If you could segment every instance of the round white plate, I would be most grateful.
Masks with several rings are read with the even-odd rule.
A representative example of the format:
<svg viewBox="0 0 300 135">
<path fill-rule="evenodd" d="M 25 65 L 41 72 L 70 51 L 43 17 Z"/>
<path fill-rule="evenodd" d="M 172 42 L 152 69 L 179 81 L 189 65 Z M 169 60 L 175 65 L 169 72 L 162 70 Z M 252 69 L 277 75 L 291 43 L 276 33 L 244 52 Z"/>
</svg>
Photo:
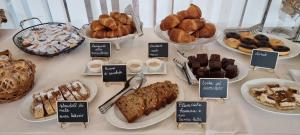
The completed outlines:
<svg viewBox="0 0 300 135">
<path fill-rule="evenodd" d="M 22 103 L 19 108 L 19 116 L 24 120 L 30 122 L 44 122 L 56 119 L 57 117 L 57 115 L 56 114 L 46 117 L 38 119 L 35 119 L 31 111 L 31 105 L 33 100 L 32 95 L 28 95 L 24 101 Z M 85 80 L 83 80 L 79 79 L 79 81 L 83 83 L 90 91 L 90 95 L 88 99 L 85 101 L 90 102 L 95 98 L 95 97 L 98 91 L 97 89 L 97 85 L 93 82 Z M 42 90 L 44 90 L 48 88 L 51 88 L 57 85 L 64 84 L 64 82 L 61 83 L 51 84 L 50 84 L 46 87 L 42 88 Z M 65 83 L 67 83 L 72 81 L 74 80 L 69 80 L 71 81 L 65 81 Z"/>
<path fill-rule="evenodd" d="M 250 70 L 250 68 L 247 64 L 243 64 L 241 63 L 237 60 L 235 60 L 235 65 L 237 65 L 239 72 L 238 76 L 232 79 L 229 79 L 229 83 L 234 83 L 240 81 L 245 78 L 248 74 Z M 175 69 L 175 75 L 180 79 L 186 82 L 187 82 L 187 80 L 185 74 L 181 71 L 180 70 L 177 66 Z M 192 69 L 191 70 L 192 72 Z"/>
<path fill-rule="evenodd" d="M 175 111 L 176 109 L 176 101 L 184 100 L 184 93 L 182 89 L 179 89 L 179 94 L 175 102 L 174 100 L 172 103 L 167 105 L 163 108 L 160 109 L 156 111 L 151 112 L 148 116 L 145 116 L 145 115 L 140 118 L 133 123 L 128 123 L 126 119 L 120 111 L 116 105 L 115 105 L 110 109 L 106 112 L 105 117 L 108 122 L 115 126 L 119 128 L 126 129 L 137 129 L 142 128 L 153 125 L 162 121 L 166 119 L 172 115 Z"/>
<path fill-rule="evenodd" d="M 287 39 L 277 36 L 265 33 L 257 33 L 259 34 L 263 34 L 269 37 L 278 39 L 284 42 L 285 46 L 289 47 L 290 48 L 290 52 L 289 55 L 285 56 L 279 56 L 278 60 L 279 59 L 287 59 L 292 58 L 298 56 L 300 52 L 300 48 L 298 44 L 291 41 Z M 220 36 L 218 36 L 217 40 L 219 44 L 220 45 L 227 49 L 232 50 L 230 51 L 236 52 L 242 54 L 251 56 L 251 54 L 243 52 L 237 49 L 232 48 L 227 45 L 224 43 L 224 39 L 225 35 L 223 33 L 225 32 L 223 31 L 222 30 Z"/>
<path fill-rule="evenodd" d="M 214 41 L 215 37 L 216 39 L 217 31 L 216 33 L 213 37 L 209 38 L 196 38 L 196 41 L 195 42 L 187 43 L 178 43 L 171 41 L 168 35 L 168 32 L 166 31 L 162 31 L 160 28 L 160 24 L 158 24 L 155 26 L 155 30 L 154 31 L 158 37 L 165 41 L 179 46 L 186 46 L 197 45 L 201 45 Z"/>
<path fill-rule="evenodd" d="M 273 78 L 262 78 L 260 79 L 256 79 L 248 81 L 243 84 L 241 88 L 241 93 L 244 99 L 250 104 L 255 107 L 268 112 L 284 115 L 300 115 L 300 107 L 298 107 L 294 110 L 286 110 L 288 111 L 279 110 L 275 108 L 263 105 L 257 102 L 255 98 L 249 94 L 249 89 L 253 87 L 264 86 L 267 84 L 279 84 L 282 86 L 295 86 L 300 87 L 300 85 L 292 81 L 279 79 Z"/>
</svg>

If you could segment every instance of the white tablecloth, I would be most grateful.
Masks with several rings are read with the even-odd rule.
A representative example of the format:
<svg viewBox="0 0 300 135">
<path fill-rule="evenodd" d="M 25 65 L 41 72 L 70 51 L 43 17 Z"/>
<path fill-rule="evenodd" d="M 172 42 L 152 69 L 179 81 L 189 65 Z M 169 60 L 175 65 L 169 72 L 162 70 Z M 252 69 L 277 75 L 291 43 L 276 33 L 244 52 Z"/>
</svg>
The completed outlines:
<svg viewBox="0 0 300 135">
<path fill-rule="evenodd" d="M 4 37 L 1 37 L 0 44 L 0 49 L 9 49 L 15 58 L 22 58 L 31 60 L 35 63 L 37 72 L 35 85 L 33 89 L 27 96 L 31 96 L 34 92 L 42 90 L 50 86 L 48 82 L 54 81 L 56 82 L 74 79 L 84 79 L 95 82 L 97 84 L 99 92 L 95 99 L 89 106 L 90 121 L 86 129 L 80 125 L 71 125 L 66 128 L 61 129 L 59 125 L 55 120 L 43 123 L 30 123 L 23 120 L 19 117 L 18 112 L 19 106 L 23 99 L 10 103 L 0 104 L 0 134 L 6 135 L 9 134 L 34 134 L 38 135 L 55 134 L 128 134 L 184 134 L 194 134 L 227 135 L 231 134 L 246 135 L 251 134 L 256 135 L 277 134 L 275 135 L 292 134 L 300 134 L 300 116 L 284 116 L 266 112 L 253 107 L 246 102 L 242 97 L 240 91 L 241 85 L 248 80 L 266 77 L 276 77 L 273 73 L 262 70 L 250 71 L 248 76 L 242 81 L 229 85 L 229 99 L 222 103 L 214 101 L 208 101 L 207 121 L 205 130 L 197 127 L 182 129 L 177 129 L 174 115 L 167 119 L 157 124 L 146 128 L 135 130 L 126 130 L 120 129 L 109 124 L 96 108 L 117 92 L 123 86 L 119 85 L 114 85 L 110 87 L 106 87 L 99 76 L 85 76 L 82 74 L 86 63 L 90 60 L 89 53 L 89 44 L 86 42 L 72 52 L 51 58 L 45 58 L 24 53 L 15 46 L 12 41 L 12 35 Z M 123 44 L 120 51 L 113 50 L 111 59 L 118 59 L 125 61 L 134 58 L 144 60 L 148 60 L 147 49 L 148 42 L 163 42 L 154 34 L 153 29 L 144 29 L 145 35 L 133 41 Z M 170 49 L 167 75 L 159 75 L 147 76 L 148 84 L 158 81 L 168 80 L 178 83 L 179 87 L 185 91 L 185 100 L 200 100 L 197 96 L 197 87 L 188 86 L 186 82 L 179 79 L 174 71 L 175 65 L 171 63 L 172 58 L 177 56 L 175 46 L 169 45 Z M 215 41 L 208 44 L 201 50 L 197 46 L 198 53 L 206 51 L 209 53 L 219 53 L 223 56 L 234 58 L 245 64 L 249 64 L 249 57 L 231 52 L 220 46 Z M 291 68 L 296 69 L 300 69 L 299 56 L 289 60 L 279 61 L 276 71 L 280 78 L 291 79 L 286 71 Z"/>
</svg>

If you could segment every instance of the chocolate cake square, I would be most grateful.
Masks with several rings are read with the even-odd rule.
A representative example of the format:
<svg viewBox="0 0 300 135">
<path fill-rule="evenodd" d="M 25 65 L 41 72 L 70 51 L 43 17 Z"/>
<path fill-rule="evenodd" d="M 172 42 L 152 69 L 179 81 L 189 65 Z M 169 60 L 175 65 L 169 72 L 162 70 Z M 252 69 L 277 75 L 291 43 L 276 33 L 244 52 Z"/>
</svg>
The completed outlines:
<svg viewBox="0 0 300 135">
<path fill-rule="evenodd" d="M 209 70 L 205 67 L 201 67 L 197 70 L 196 75 L 196 77 L 197 79 L 202 78 L 208 78 L 209 76 Z"/>
<path fill-rule="evenodd" d="M 188 61 L 194 62 L 192 61 L 197 61 L 197 58 L 194 56 L 190 56 L 188 57 Z"/>
<path fill-rule="evenodd" d="M 218 71 L 210 71 L 209 76 L 211 78 L 224 78 L 225 76 L 225 72 L 220 70 Z"/>
<path fill-rule="evenodd" d="M 222 65 L 220 61 L 209 61 L 209 67 L 211 71 L 221 70 L 221 67 Z"/>
<path fill-rule="evenodd" d="M 210 57 L 210 61 L 220 61 L 220 55 L 218 54 L 212 54 Z"/>
<path fill-rule="evenodd" d="M 200 62 L 201 67 L 206 67 L 208 64 L 208 55 L 206 54 L 197 54 L 197 61 Z"/>
<path fill-rule="evenodd" d="M 238 70 L 237 65 L 228 65 L 225 70 L 225 77 L 231 79 L 236 77 L 237 75 L 238 77 Z"/>
<path fill-rule="evenodd" d="M 228 65 L 234 65 L 235 61 L 236 60 L 232 59 L 223 58 L 221 62 L 222 64 L 222 68 L 225 70 Z"/>
<path fill-rule="evenodd" d="M 198 69 L 198 68 L 202 67 L 200 66 L 200 62 L 197 62 L 195 61 L 191 63 L 191 67 L 194 74 L 196 74 L 196 73 Z"/>
</svg>

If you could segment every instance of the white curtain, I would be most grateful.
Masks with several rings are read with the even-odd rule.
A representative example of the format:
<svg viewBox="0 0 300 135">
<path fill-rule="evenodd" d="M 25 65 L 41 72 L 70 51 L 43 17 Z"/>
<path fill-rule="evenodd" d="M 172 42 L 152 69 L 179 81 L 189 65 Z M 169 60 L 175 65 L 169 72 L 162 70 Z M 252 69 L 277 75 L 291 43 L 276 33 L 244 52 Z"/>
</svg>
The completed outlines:
<svg viewBox="0 0 300 135">
<path fill-rule="evenodd" d="M 144 24 L 144 27 L 154 27 L 154 20 L 157 23 L 166 16 L 172 13 L 172 2 L 174 1 L 174 13 L 187 8 L 191 2 L 197 5 L 201 8 L 204 17 L 208 20 L 219 25 L 231 27 L 238 26 L 239 24 L 245 0 L 158 0 L 155 7 L 155 0 L 139 0 L 139 9 L 140 17 Z M 44 22 L 52 21 L 63 22 L 67 21 L 63 5 L 62 0 L 0 0 L 0 7 L 6 10 L 9 22 L 5 24 L 2 24 L 1 28 L 19 28 L 19 21 L 31 17 L 38 17 Z M 250 26 L 260 22 L 267 0 L 249 0 L 242 26 Z M 70 15 L 72 24 L 80 28 L 84 24 L 88 23 L 84 0 L 67 0 Z M 278 21 L 278 12 L 281 4 L 281 0 L 273 0 L 273 1 L 266 24 L 268 26 L 276 26 Z M 93 17 L 95 20 L 101 13 L 101 9 L 99 0 L 89 0 L 91 1 Z M 132 0 L 119 0 L 120 10 L 123 11 L 126 6 L 132 2 Z M 108 10 L 111 11 L 111 1 L 107 0 Z M 50 12 L 46 9 L 49 5 Z M 156 6 L 156 16 L 154 10 Z M 45 2 L 48 1 L 48 6 Z"/>
</svg>

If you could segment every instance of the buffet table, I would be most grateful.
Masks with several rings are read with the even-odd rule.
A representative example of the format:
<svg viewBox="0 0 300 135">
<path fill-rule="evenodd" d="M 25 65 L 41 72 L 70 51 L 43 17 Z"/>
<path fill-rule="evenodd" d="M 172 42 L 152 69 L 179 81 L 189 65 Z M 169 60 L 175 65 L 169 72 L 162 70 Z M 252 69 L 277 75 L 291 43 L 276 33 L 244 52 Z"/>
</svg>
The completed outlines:
<svg viewBox="0 0 300 135">
<path fill-rule="evenodd" d="M 35 92 L 45 88 L 49 82 L 53 81 L 57 82 L 74 79 L 83 79 L 95 82 L 98 88 L 98 94 L 94 100 L 89 105 L 90 121 L 86 129 L 81 125 L 70 125 L 63 129 L 59 125 L 56 120 L 42 123 L 32 123 L 22 120 L 18 114 L 19 107 L 23 99 L 13 102 L 4 104 L 0 104 L 0 134 L 34 134 L 38 135 L 51 134 L 61 135 L 66 134 L 127 134 L 131 133 L 136 134 L 201 134 L 218 135 L 241 134 L 245 135 L 252 134 L 258 135 L 275 134 L 299 134 L 300 130 L 300 116 L 286 116 L 270 113 L 257 109 L 246 102 L 242 97 L 240 91 L 241 85 L 248 80 L 267 77 L 276 77 L 273 73 L 265 70 L 260 70 L 250 71 L 247 77 L 241 81 L 229 85 L 229 99 L 223 103 L 208 100 L 207 121 L 205 129 L 202 129 L 196 126 L 183 129 L 176 129 L 175 114 L 165 120 L 152 126 L 136 130 L 123 130 L 110 125 L 100 113 L 97 108 L 100 105 L 122 88 L 122 85 L 112 85 L 108 87 L 102 82 L 102 78 L 98 76 L 84 76 L 83 73 L 85 66 L 90 59 L 89 49 L 89 45 L 86 41 L 80 46 L 72 52 L 50 58 L 35 56 L 25 53 L 17 48 L 13 43 L 12 38 L 13 34 L 8 31 L 6 36 L 2 37 L 0 41 L 1 49 L 9 49 L 15 58 L 22 58 L 31 60 L 36 66 L 37 71 L 35 84 L 33 90 L 25 96 L 30 96 Z M 134 40 L 121 45 L 121 50 L 117 51 L 113 49 L 111 59 L 119 59 L 123 61 L 135 58 L 146 60 L 148 59 L 147 50 L 149 42 L 163 42 L 154 34 L 153 29 L 144 29 L 144 35 Z M 169 80 L 178 84 L 180 89 L 184 91 L 185 100 L 199 100 L 198 96 L 198 87 L 189 86 L 187 83 L 179 79 L 175 72 L 176 66 L 172 63 L 172 59 L 178 55 L 174 46 L 169 44 L 168 75 L 157 75 L 147 76 L 148 83 L 153 83 L 159 81 Z M 250 57 L 229 51 L 222 47 L 215 41 L 205 44 L 205 49 L 200 51 L 207 51 L 210 53 L 218 53 L 224 56 L 234 58 L 244 64 L 249 65 Z M 292 80 L 288 73 L 288 69 L 300 69 L 300 55 L 292 59 L 279 61 L 276 73 L 279 78 Z M 200 47 L 195 48 L 200 50 Z"/>
</svg>

